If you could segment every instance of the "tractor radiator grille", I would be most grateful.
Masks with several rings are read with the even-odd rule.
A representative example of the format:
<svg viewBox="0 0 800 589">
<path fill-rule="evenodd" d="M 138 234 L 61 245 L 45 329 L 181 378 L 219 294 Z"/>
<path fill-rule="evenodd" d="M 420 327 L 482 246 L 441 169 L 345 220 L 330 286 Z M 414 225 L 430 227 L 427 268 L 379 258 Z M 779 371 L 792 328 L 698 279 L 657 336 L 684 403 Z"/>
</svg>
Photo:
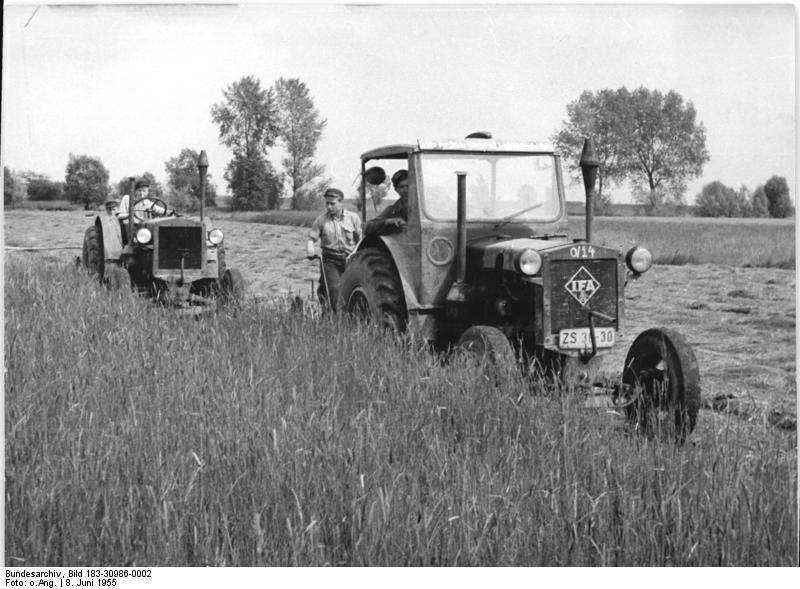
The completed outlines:
<svg viewBox="0 0 800 589">
<path fill-rule="evenodd" d="M 617 261 L 609 259 L 593 260 L 553 260 L 550 274 L 551 322 L 552 333 L 558 333 L 560 329 L 583 327 L 589 327 L 588 312 L 592 310 L 617 318 Z M 595 317 L 594 322 L 595 326 L 616 326 L 614 323 Z"/>
<path fill-rule="evenodd" d="M 180 227 L 163 226 L 158 228 L 158 268 L 169 270 L 180 269 L 183 258 L 183 269 L 202 269 L 202 249 L 205 244 L 202 226 Z"/>
</svg>

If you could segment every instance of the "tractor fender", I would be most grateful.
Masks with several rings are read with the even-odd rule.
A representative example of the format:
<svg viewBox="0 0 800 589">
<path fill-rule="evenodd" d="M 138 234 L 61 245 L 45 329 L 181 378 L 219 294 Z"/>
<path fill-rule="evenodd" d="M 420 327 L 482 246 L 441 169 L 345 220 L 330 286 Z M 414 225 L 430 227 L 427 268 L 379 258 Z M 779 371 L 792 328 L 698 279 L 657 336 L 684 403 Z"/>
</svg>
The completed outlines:
<svg viewBox="0 0 800 589">
<path fill-rule="evenodd" d="M 104 257 L 105 260 L 117 261 L 121 259 L 123 250 L 120 222 L 116 216 L 102 215 L 98 215 L 95 221 L 95 225 L 99 228 L 102 237 Z"/>
<path fill-rule="evenodd" d="M 354 251 L 359 251 L 368 247 L 375 247 L 386 250 L 390 255 L 394 263 L 401 281 L 406 308 L 407 312 L 421 308 L 408 275 L 411 267 L 411 260 L 407 253 L 407 249 L 403 248 L 395 239 L 390 239 L 385 236 L 374 236 L 365 239 L 360 242 Z"/>
</svg>

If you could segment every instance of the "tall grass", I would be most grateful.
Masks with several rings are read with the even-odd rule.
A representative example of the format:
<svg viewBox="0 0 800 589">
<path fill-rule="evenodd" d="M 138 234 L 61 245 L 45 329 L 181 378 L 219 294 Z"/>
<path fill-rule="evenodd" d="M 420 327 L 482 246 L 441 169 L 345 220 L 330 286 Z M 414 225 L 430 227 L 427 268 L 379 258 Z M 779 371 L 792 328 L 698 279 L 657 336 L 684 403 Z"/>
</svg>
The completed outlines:
<svg viewBox="0 0 800 589">
<path fill-rule="evenodd" d="M 7 257 L 5 295 L 6 565 L 45 565 L 788 565 L 797 564 L 797 435 L 776 434 L 751 423 L 703 414 L 704 428 L 683 448 L 635 437 L 610 416 L 583 409 L 578 398 L 536 396 L 530 384 L 514 377 L 498 384 L 465 357 L 443 361 L 409 338 L 398 338 L 335 318 L 313 319 L 286 311 L 281 304 L 249 303 L 238 311 L 196 321 L 128 295 L 104 291 L 75 269 L 51 265 L 34 270 Z"/>
</svg>

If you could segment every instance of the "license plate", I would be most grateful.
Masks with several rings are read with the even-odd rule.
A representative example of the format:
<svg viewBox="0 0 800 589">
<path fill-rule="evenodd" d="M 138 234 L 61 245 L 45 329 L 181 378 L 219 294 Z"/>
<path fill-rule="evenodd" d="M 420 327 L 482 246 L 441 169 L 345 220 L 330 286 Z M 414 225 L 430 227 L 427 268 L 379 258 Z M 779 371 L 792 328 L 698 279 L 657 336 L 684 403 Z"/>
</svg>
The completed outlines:
<svg viewBox="0 0 800 589">
<path fill-rule="evenodd" d="M 559 331 L 559 347 L 563 349 L 592 349 L 591 337 L 589 328 L 576 328 L 574 329 L 564 329 Z M 604 348 L 613 347 L 615 343 L 615 329 L 610 327 L 600 327 L 594 329 L 597 348 Z"/>
</svg>

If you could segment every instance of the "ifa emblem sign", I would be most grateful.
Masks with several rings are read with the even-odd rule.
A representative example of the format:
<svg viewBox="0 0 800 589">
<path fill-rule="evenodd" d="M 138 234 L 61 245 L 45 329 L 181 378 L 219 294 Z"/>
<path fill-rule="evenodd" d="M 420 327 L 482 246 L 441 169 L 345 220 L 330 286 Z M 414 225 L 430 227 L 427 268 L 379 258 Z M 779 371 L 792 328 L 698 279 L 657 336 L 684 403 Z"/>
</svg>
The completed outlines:
<svg viewBox="0 0 800 589">
<path fill-rule="evenodd" d="M 584 307 L 587 303 L 600 287 L 600 283 L 593 277 L 585 267 L 581 266 L 581 268 L 566 282 L 565 287 L 568 292 Z"/>
</svg>

